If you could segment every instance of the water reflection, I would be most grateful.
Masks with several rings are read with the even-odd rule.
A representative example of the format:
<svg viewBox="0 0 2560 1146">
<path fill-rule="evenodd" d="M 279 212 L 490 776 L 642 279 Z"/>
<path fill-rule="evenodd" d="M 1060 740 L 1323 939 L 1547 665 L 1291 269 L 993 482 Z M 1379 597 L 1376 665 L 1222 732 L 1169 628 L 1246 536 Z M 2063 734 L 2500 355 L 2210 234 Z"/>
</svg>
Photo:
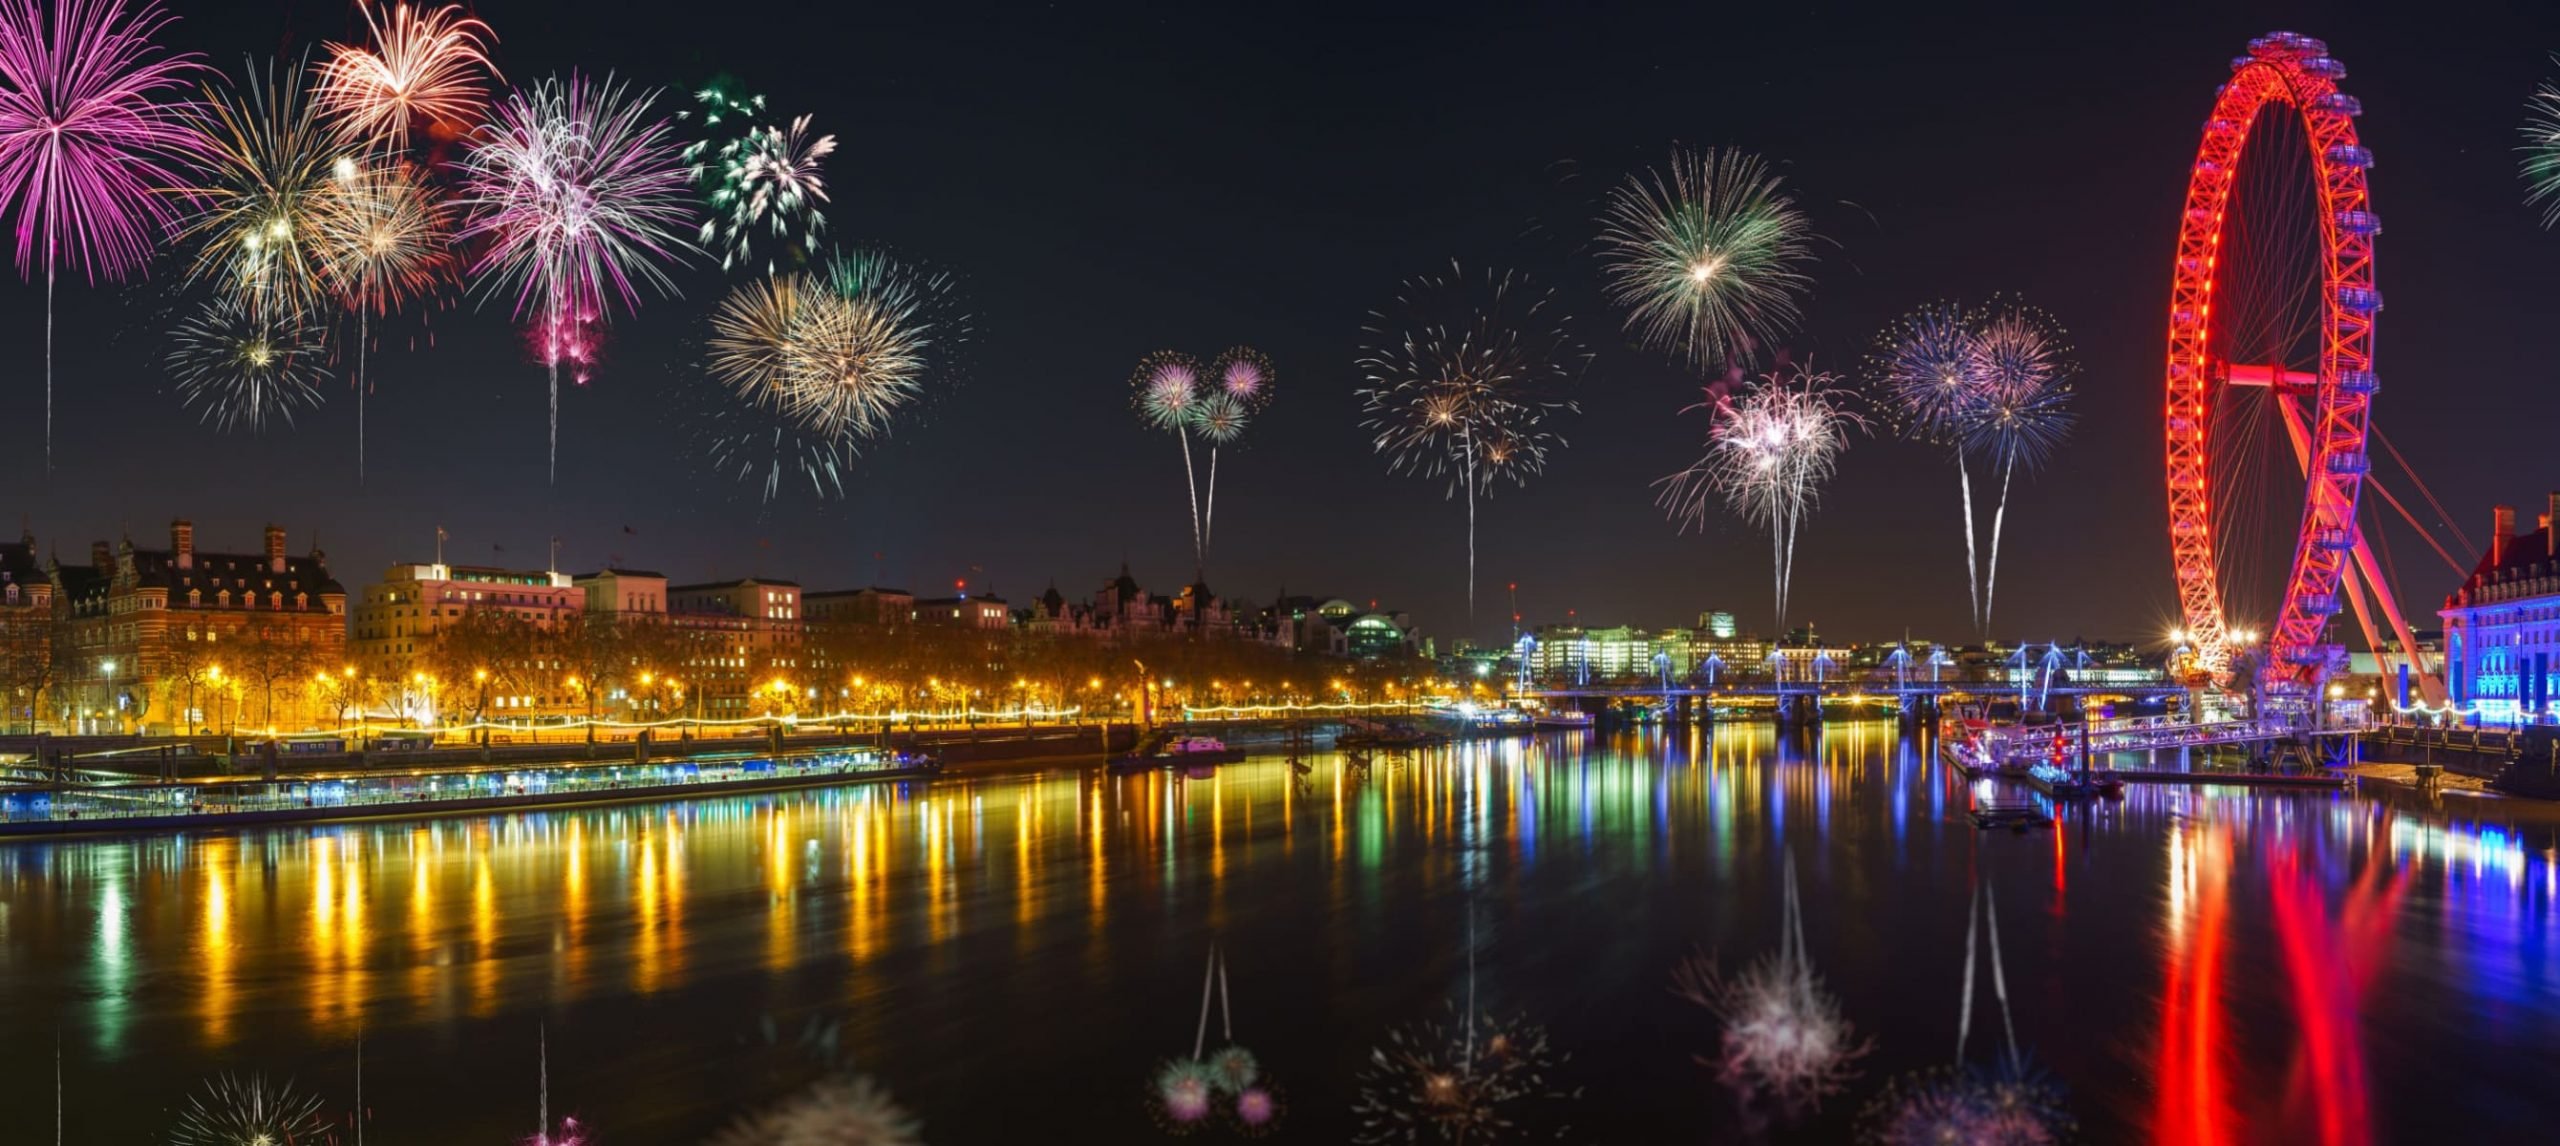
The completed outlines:
<svg viewBox="0 0 2560 1146">
<path fill-rule="evenodd" d="M 1197 780 L 1078 771 L 595 809 L 167 839 L 0 845 L 0 1030 L 63 1030 L 77 1070 L 188 1080 L 219 1065 L 413 1033 L 423 1048 L 589 1008 L 646 1007 L 727 1055 L 735 1014 L 763 1007 L 854 1009 L 864 1052 L 906 1066 L 899 1092 L 957 1134 L 997 1126 L 964 1079 L 1034 1045 L 1071 1106 L 1122 1084 L 1119 1024 L 1153 1022 L 1169 982 L 1212 934 L 1278 965 L 1255 967 L 1268 1023 L 1322 1008 L 1327 1021 L 1271 1051 L 1319 1062 L 1350 1035 L 1416 1017 L 1446 996 L 1469 902 L 1503 933 L 1487 989 L 1547 1015 L 1603 1096 L 1609 1077 L 1658 1080 L 1662 1094 L 1594 1102 L 1630 1141 L 1659 1119 L 1700 1120 L 1681 1073 L 1695 1032 L 1660 1030 L 1668 968 L 1692 947 L 1763 951 L 1776 943 L 1779 855 L 1803 864 L 1808 940 L 1856 1024 L 1879 1035 L 1878 1076 L 1944 1061 L 1967 893 L 1977 876 L 2001 882 L 2020 1032 L 2073 1088 L 2091 1129 L 2195 1142 L 2242 1142 L 2280 1133 L 2344 1144 L 2439 1128 L 2382 1083 L 2422 1082 L 2442 1093 L 2535 1093 L 2522 1050 L 2560 1038 L 2560 991 L 2552 975 L 2555 820 L 2532 808 L 2471 800 L 2448 811 L 2398 799 L 2150 788 L 2032 836 L 1980 835 L 1960 815 L 1980 794 L 1887 724 L 1847 724 L 1806 740 L 1749 727 L 1481 743 L 1362 766 L 1325 756 L 1303 774 L 1269 759 Z M 664 1107 L 665 1126 L 698 1132 L 735 1105 L 636 1039 L 580 1047 L 604 1115 Z M 1293 1078 L 1303 1131 L 1325 1137 L 1349 1079 Z M 33 1039 L 0 1050 L 2 1078 L 49 1074 Z M 495 1133 L 511 1123 L 457 1107 L 437 1133 Z M 389 1081 L 382 1102 L 436 1108 L 429 1081 Z"/>
</svg>

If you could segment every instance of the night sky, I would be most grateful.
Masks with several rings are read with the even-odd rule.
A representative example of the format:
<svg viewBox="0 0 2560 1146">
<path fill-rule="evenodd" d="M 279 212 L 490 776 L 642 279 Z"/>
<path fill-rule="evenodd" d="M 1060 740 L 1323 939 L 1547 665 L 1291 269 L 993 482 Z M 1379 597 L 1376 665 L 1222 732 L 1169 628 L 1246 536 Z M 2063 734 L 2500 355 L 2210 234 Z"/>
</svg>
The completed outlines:
<svg viewBox="0 0 2560 1146">
<path fill-rule="evenodd" d="M 2160 473 L 2160 376 L 2171 253 L 2186 170 L 2215 87 L 2249 37 L 2281 26 L 2323 37 L 2351 70 L 2383 233 L 2377 418 L 2477 541 L 2496 500 L 2534 507 L 2552 486 L 2560 242 L 2523 202 L 2514 149 L 2524 101 L 2560 46 L 2560 6 L 2072 5 L 1963 17 L 1940 5 L 1393 5 L 1394 15 L 1262 5 L 795 5 L 487 0 L 503 70 L 520 81 L 576 65 L 682 91 L 724 71 L 837 135 L 830 231 L 956 272 L 978 329 L 967 374 L 871 450 L 840 504 L 760 492 L 710 475 L 698 439 L 703 319 L 726 285 L 706 267 L 679 276 L 685 294 L 618 320 L 595 383 L 564 398 L 559 484 L 545 484 L 543 379 L 498 303 L 436 315 L 432 347 L 377 356 L 368 482 L 355 484 L 355 401 L 342 383 L 293 429 L 225 436 L 194 421 L 159 370 L 171 267 L 127 288 L 62 284 L 56 472 L 41 473 L 42 284 L 0 287 L 0 478 L 41 539 L 76 560 L 98 536 L 164 546 L 170 517 L 192 517 L 203 547 L 253 550 L 270 519 L 307 547 L 314 529 L 351 587 L 395 561 L 426 561 L 441 523 L 451 558 L 538 566 L 553 535 L 569 570 L 618 560 L 688 580 L 774 574 L 822 589 L 883 582 L 930 592 L 962 578 L 1022 602 L 1054 581 L 1082 598 L 1127 559 L 1142 582 L 1169 592 L 1187 578 L 1190 543 L 1177 445 L 1132 417 L 1125 382 L 1144 353 L 1255 344 L 1277 361 L 1279 397 L 1222 469 L 1211 584 L 1259 601 L 1285 588 L 1407 608 L 1437 637 L 1507 633 L 1502 585 L 1516 580 L 1528 620 L 1679 625 L 1712 608 L 1771 629 L 1768 543 L 1733 518 L 1683 537 L 1655 510 L 1649 483 L 1699 452 L 1694 373 L 1631 344 L 1597 294 L 1596 202 L 1628 169 L 1661 164 L 1673 143 L 1750 147 L 1781 163 L 1827 239 L 1800 348 L 1852 369 L 1881 325 L 1922 301 L 2017 291 L 2070 328 L 2080 361 L 2081 431 L 2011 506 L 1998 627 L 2007 637 L 2157 637 L 2174 620 Z M 1479 606 L 1467 620 L 1462 509 L 1438 483 L 1389 475 L 1360 430 L 1353 364 L 1364 313 L 1450 260 L 1518 269 L 1553 287 L 1596 355 L 1546 475 L 1484 506 Z M 1880 438 L 1856 443 L 1803 536 L 1791 617 L 1842 637 L 1966 633 L 1954 474 L 1938 451 Z M 168 41 L 224 65 L 350 34 L 343 4 L 185 3 Z M 2427 615 L 2455 579 L 2409 546 L 2401 599 Z"/>
</svg>

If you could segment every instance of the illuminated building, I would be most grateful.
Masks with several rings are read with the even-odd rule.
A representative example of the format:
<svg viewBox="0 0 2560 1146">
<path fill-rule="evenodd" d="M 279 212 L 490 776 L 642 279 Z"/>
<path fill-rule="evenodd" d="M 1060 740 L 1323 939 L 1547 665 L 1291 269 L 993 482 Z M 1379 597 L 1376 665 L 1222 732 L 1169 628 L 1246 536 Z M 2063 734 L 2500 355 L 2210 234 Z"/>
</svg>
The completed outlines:
<svg viewBox="0 0 2560 1146">
<path fill-rule="evenodd" d="M 910 616 L 917 625 L 993 630 L 1009 629 L 1013 619 L 1004 598 L 988 595 L 971 596 L 964 593 L 953 597 L 918 599 L 913 602 Z"/>
<path fill-rule="evenodd" d="M 860 589 L 805 593 L 801 597 L 807 621 L 811 625 L 842 624 L 873 626 L 894 626 L 909 623 L 915 618 L 916 598 L 907 590 L 873 586 Z"/>
<path fill-rule="evenodd" d="M 439 628 L 474 608 L 503 612 L 546 632 L 554 628 L 564 616 L 584 611 L 588 595 L 569 575 L 553 571 L 527 571 L 436 563 L 391 565 L 381 581 L 366 587 L 353 615 L 352 647 L 359 656 L 371 658 L 409 657 L 426 652 Z"/>
<path fill-rule="evenodd" d="M 813 687 L 798 683 L 804 627 L 800 607 L 800 586 L 791 581 L 749 578 L 740 580 L 667 587 L 666 622 L 684 643 L 682 671 L 697 691 L 697 714 L 713 718 L 740 718 L 776 706 L 782 698 L 757 694 L 772 691 L 777 682 L 786 687 Z"/>
<path fill-rule="evenodd" d="M 1719 676 L 1766 671 L 1770 645 L 1757 637 L 1720 635 L 1712 619 L 1723 614 L 1701 614 L 1710 623 L 1694 629 L 1639 630 L 1629 626 L 1595 628 L 1575 625 L 1543 625 L 1522 638 L 1514 654 L 1534 679 L 1557 682 L 1601 682 L 1615 680 L 1657 680 L 1666 672 L 1676 680 L 1705 675 L 1705 666 L 1715 664 Z"/>
<path fill-rule="evenodd" d="M 1230 603 L 1212 593 L 1204 583 L 1194 583 L 1173 596 L 1143 590 L 1124 561 L 1118 576 L 1104 584 L 1085 602 L 1069 601 L 1053 585 L 1029 607 L 1022 622 L 1028 631 L 1045 635 L 1092 637 L 1110 640 L 1197 633 L 1226 636 L 1237 631 Z"/>
<path fill-rule="evenodd" d="M 2491 724 L 2549 720 L 2554 710 L 2555 661 L 2560 661 L 2560 528 L 2560 492 L 2554 492 L 2536 530 L 2517 535 L 2513 507 L 2496 506 L 2488 550 L 2441 610 L 2448 694 L 2452 707 Z"/>
<path fill-rule="evenodd" d="M 52 680 L 52 584 L 38 558 L 35 540 L 30 532 L 15 543 L 0 543 L 0 731 L 12 731 L 29 726 L 41 717 L 43 695 Z"/>
<path fill-rule="evenodd" d="M 260 554 L 198 552 L 191 522 L 173 521 L 168 549 L 138 549 L 129 538 L 114 547 L 96 541 L 88 565 L 48 564 L 55 620 L 52 708 L 58 720 L 90 730 L 203 727 L 213 720 L 205 701 L 228 695 L 233 709 L 224 723 L 291 730 L 312 726 L 329 717 L 329 703 L 306 687 L 310 672 L 343 668 L 348 655 L 344 592 L 316 547 L 305 557 L 288 556 L 284 528 L 268 525 Z"/>
</svg>

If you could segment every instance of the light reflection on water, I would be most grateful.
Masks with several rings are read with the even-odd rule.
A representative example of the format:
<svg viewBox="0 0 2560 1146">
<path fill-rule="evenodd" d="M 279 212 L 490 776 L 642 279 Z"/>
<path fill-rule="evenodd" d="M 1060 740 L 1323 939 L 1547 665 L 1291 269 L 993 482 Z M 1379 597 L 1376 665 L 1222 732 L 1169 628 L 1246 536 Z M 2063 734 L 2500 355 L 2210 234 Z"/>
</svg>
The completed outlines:
<svg viewBox="0 0 2560 1146">
<path fill-rule="evenodd" d="M 1966 898 L 1975 878 L 1997 883 L 2019 1036 L 2073 1091 L 2074 1112 L 2099 1139 L 2364 1141 L 2504 1126 L 2500 1112 L 2537 1106 L 2542 1084 L 2528 1064 L 2560 1034 L 2560 989 L 2552 978 L 2555 817 L 2535 806 L 2215 789 L 2147 789 L 2048 833 L 1979 835 L 1959 814 L 1979 794 L 1885 724 L 1849 724 L 1801 741 L 1754 728 L 1478 743 L 1362 771 L 1326 755 L 1305 776 L 1265 759 L 1197 781 L 1072 771 L 537 813 L 164 838 L 0 845 L 0 1102 L 49 1104 L 50 1031 L 62 1032 L 73 1102 L 103 1134 L 148 1135 L 192 1079 L 224 1066 L 263 1065 L 344 1094 L 359 1030 L 368 1042 L 367 1095 L 387 1135 L 496 1136 L 517 1126 L 535 1020 L 549 1028 L 560 1100 L 631 1141 L 688 1141 L 772 1087 L 749 1032 L 763 1015 L 843 1017 L 856 1064 L 879 1073 L 949 1141 L 973 1140 L 1007 1125 L 981 1088 L 993 1074 L 1080 1128 L 1143 1132 L 1136 1080 L 1188 1040 L 1183 979 L 1213 934 L 1235 955 L 1239 1030 L 1289 1083 L 1294 1134 L 1339 1141 L 1361 1050 L 1389 1023 L 1424 1015 L 1460 983 L 1469 919 L 1480 922 L 1486 997 L 1549 1022 L 1591 1093 L 1574 1120 L 1604 1142 L 1710 1135 L 1733 1122 L 1689 1060 L 1715 1033 L 1664 991 L 1670 964 L 1694 945 L 1739 960 L 1774 945 L 1781 849 L 1803 866 L 1810 953 L 1857 1025 L 1880 1042 L 1866 1079 L 1804 1132 L 1836 1137 L 1883 1075 L 1951 1060 Z"/>
</svg>

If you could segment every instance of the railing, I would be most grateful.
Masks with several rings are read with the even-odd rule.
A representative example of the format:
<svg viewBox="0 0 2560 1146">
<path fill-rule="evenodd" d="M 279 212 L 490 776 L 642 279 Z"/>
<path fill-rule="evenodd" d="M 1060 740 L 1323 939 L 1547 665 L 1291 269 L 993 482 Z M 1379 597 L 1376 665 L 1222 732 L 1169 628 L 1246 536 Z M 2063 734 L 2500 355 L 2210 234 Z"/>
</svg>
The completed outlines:
<svg viewBox="0 0 2560 1146">
<path fill-rule="evenodd" d="M 630 764 L 482 772 L 273 781 L 228 781 L 198 784 L 135 784 L 10 793 L 0 799 L 0 823 L 16 824 L 205 817 L 262 813 L 409 808 L 431 813 L 440 805 L 486 801 L 554 802 L 578 796 L 652 790 L 896 772 L 914 766 L 884 752 L 858 751 L 780 758 L 752 757 L 694 763 Z"/>
<path fill-rule="evenodd" d="M 2284 720 L 2262 719 L 2185 723 L 2163 718 L 2139 718 L 2134 720 L 2101 722 L 2087 726 L 2060 724 L 1992 730 L 1987 747 L 1994 759 L 2006 762 L 2050 757 L 2055 737 L 2062 737 L 2066 756 L 2084 751 L 2093 756 L 2112 753 L 2200 747 L 2275 739 L 2288 736 L 2363 734 L 2375 727 L 2369 722 L 2334 723 L 2314 728 Z"/>
</svg>

